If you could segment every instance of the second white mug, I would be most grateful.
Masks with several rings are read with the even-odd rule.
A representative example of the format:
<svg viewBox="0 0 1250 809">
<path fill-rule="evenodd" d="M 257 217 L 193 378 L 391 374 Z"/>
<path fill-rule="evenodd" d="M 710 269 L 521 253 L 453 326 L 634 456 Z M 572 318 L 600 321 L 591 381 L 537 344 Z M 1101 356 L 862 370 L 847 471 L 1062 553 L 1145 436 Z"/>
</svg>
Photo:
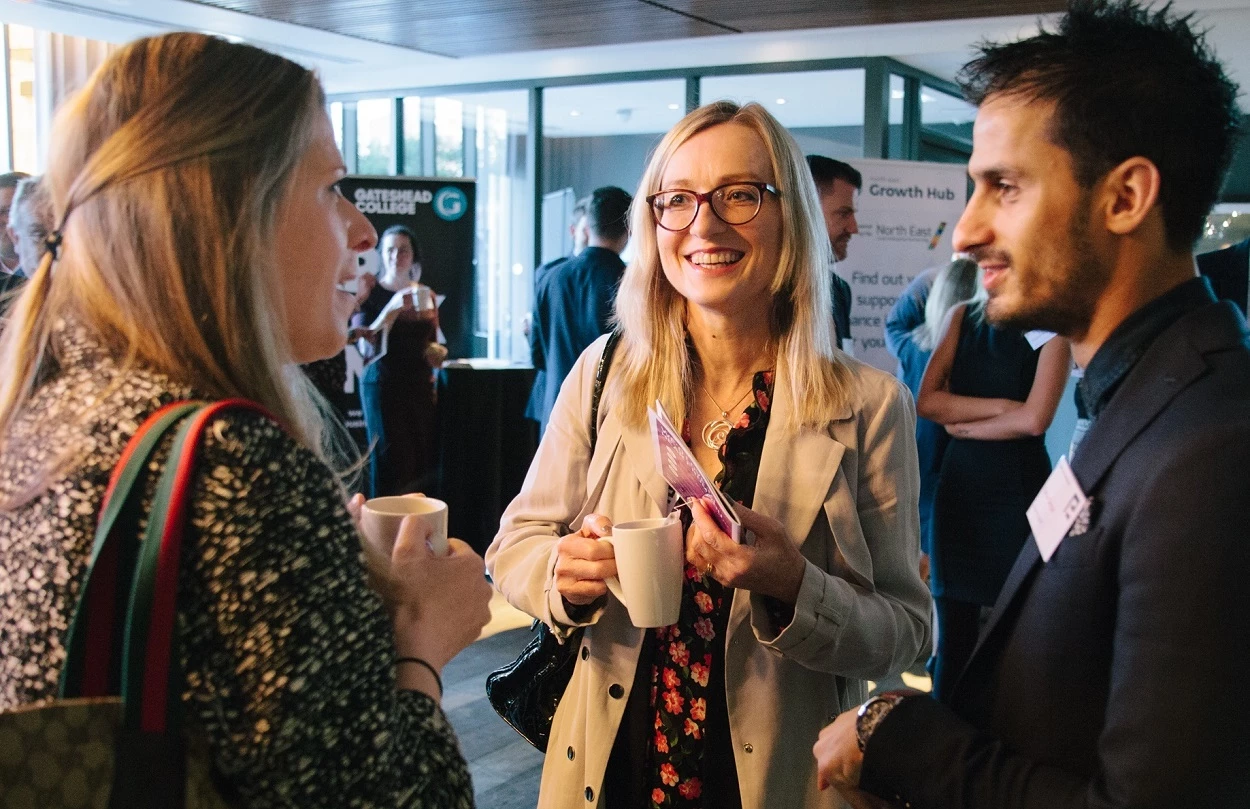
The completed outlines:
<svg viewBox="0 0 1250 809">
<path fill-rule="evenodd" d="M 389 561 L 402 520 L 407 516 L 414 516 L 427 536 L 432 552 L 437 556 L 445 555 L 448 550 L 448 509 L 446 503 L 440 500 L 423 496 L 407 495 L 374 498 L 366 501 L 363 506 L 361 516 L 361 529 L 374 551 Z"/>
</svg>

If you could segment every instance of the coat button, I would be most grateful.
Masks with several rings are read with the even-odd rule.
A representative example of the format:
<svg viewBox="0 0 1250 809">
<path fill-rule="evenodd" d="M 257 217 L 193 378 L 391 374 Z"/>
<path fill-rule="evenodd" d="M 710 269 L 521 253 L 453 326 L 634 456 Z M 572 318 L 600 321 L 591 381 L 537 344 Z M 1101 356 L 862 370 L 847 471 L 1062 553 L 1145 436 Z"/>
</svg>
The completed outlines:
<svg viewBox="0 0 1250 809">
<path fill-rule="evenodd" d="M 753 745 L 750 743 L 746 743 L 742 746 L 745 753 L 749 754 L 753 753 Z"/>
<path fill-rule="evenodd" d="M 613 683 L 609 689 L 609 695 L 615 699 L 621 699 L 624 695 L 624 688 L 619 684 Z"/>
<path fill-rule="evenodd" d="M 570 761 L 575 759 L 575 752 L 573 747 L 569 746 L 567 749 L 567 757 Z"/>
<path fill-rule="evenodd" d="M 589 651 L 587 646 L 583 646 L 581 650 L 581 657 L 583 660 L 587 659 L 589 655 Z"/>
<path fill-rule="evenodd" d="M 586 786 L 584 794 L 585 794 L 585 798 L 588 802 L 594 800 L 594 791 L 590 786 Z"/>
</svg>

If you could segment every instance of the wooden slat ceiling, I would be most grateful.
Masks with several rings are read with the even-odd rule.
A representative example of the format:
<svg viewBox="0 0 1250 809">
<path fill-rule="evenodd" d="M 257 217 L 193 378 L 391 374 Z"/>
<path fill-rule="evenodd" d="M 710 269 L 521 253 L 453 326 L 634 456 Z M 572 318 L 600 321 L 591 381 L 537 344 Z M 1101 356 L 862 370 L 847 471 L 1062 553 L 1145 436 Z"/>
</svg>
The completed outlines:
<svg viewBox="0 0 1250 809">
<path fill-rule="evenodd" d="M 439 55 L 466 57 L 571 47 L 594 46 L 725 34 L 1047 13 L 1064 10 L 1066 0 L 663 0 L 399 0 L 195 0 L 201 4 Z"/>
</svg>

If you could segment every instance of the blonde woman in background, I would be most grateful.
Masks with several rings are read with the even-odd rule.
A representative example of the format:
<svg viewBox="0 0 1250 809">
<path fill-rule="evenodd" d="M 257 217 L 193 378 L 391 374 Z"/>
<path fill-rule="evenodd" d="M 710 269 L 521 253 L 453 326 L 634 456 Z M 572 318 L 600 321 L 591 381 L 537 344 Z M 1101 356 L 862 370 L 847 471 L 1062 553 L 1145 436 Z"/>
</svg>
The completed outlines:
<svg viewBox="0 0 1250 809">
<path fill-rule="evenodd" d="M 887 318 L 885 329 L 887 345 L 899 363 L 897 375 L 916 397 L 919 393 L 921 380 L 949 308 L 977 296 L 979 267 L 972 260 L 957 257 L 946 266 L 925 270 L 904 290 Z M 916 438 L 920 477 L 919 511 L 921 526 L 922 574 L 927 580 L 931 548 L 933 503 L 943 454 L 948 436 L 943 426 L 922 417 L 917 417 Z"/>
<path fill-rule="evenodd" d="M 929 596 L 918 575 L 917 482 L 911 399 L 896 380 L 835 350 L 830 310 L 829 249 L 811 176 L 794 141 L 762 106 L 717 102 L 690 113 L 663 138 L 647 166 L 631 214 L 637 258 L 627 269 L 615 304 L 622 337 L 599 410 L 597 442 L 591 452 L 588 423 L 594 374 L 606 337 L 591 345 L 567 379 L 521 493 L 507 510 L 486 559 L 497 587 L 514 605 L 546 622 L 559 637 L 586 626 L 571 682 L 559 706 L 545 759 L 540 807 L 834 807 L 837 797 L 819 791 L 810 750 L 826 718 L 865 699 L 865 679 L 885 677 L 909 666 L 929 643 Z M 660 516 L 670 511 L 671 495 L 656 466 L 645 409 L 658 399 L 685 432 L 697 461 L 738 507 L 749 541 L 737 546 L 696 502 L 687 516 L 686 565 L 680 620 L 669 628 L 638 630 L 603 584 L 616 570 L 611 546 L 596 540 L 615 522 Z"/>
<path fill-rule="evenodd" d="M 926 323 L 916 330 L 923 340 L 937 339 L 922 379 L 916 408 L 921 416 L 943 426 L 949 437 L 942 453 L 933 506 L 930 583 L 936 608 L 937 642 L 933 670 L 934 696 L 946 700 L 976 643 L 983 616 L 993 604 L 1030 530 L 1025 513 L 1051 470 L 1044 439 L 1064 390 L 1071 360 L 1067 339 L 1055 337 L 1036 349 L 1021 331 L 989 325 L 983 314 L 987 296 L 975 271 L 947 269 L 943 290 L 936 283 L 926 310 Z M 965 292 L 955 281 L 971 274 L 977 286 L 971 300 L 948 305 Z"/>
<path fill-rule="evenodd" d="M 58 116 L 45 182 L 60 226 L 59 257 L 46 256 L 13 306 L 0 353 L 0 710 L 46 701 L 55 695 L 67 624 L 81 587 L 101 499 L 123 446 L 150 413 L 173 400 L 242 397 L 262 404 L 278 421 L 240 410 L 225 414 L 207 431 L 194 479 L 178 586 L 178 631 L 185 731 L 208 746 L 219 779 L 242 806 L 469 807 L 474 802 L 466 766 L 439 703 L 438 668 L 476 636 L 489 614 L 480 558 L 458 541 L 449 557 L 433 558 L 410 522 L 404 525 L 392 559 L 389 611 L 366 586 L 356 529 L 344 503 L 345 489 L 325 461 L 328 429 L 296 364 L 328 356 L 343 348 L 354 299 L 342 286 L 353 277 L 356 255 L 377 241 L 372 227 L 337 190 L 344 171 L 316 77 L 304 67 L 255 48 L 196 34 L 172 34 L 136 41 L 113 54 Z"/>
</svg>

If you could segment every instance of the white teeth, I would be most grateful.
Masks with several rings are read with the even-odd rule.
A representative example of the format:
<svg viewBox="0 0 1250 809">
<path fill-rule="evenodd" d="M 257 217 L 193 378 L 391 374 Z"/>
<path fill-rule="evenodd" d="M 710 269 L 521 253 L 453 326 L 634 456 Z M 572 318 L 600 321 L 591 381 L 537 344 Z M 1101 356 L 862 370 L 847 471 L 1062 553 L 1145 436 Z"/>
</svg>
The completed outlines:
<svg viewBox="0 0 1250 809">
<path fill-rule="evenodd" d="M 345 282 L 343 283 L 336 284 L 336 289 L 339 291 L 355 294 L 356 291 L 354 282 Z"/>
<path fill-rule="evenodd" d="M 743 254 L 737 251 L 722 251 L 713 253 L 701 253 L 692 256 L 690 260 L 697 265 L 713 265 L 734 263 L 742 258 Z"/>
</svg>

